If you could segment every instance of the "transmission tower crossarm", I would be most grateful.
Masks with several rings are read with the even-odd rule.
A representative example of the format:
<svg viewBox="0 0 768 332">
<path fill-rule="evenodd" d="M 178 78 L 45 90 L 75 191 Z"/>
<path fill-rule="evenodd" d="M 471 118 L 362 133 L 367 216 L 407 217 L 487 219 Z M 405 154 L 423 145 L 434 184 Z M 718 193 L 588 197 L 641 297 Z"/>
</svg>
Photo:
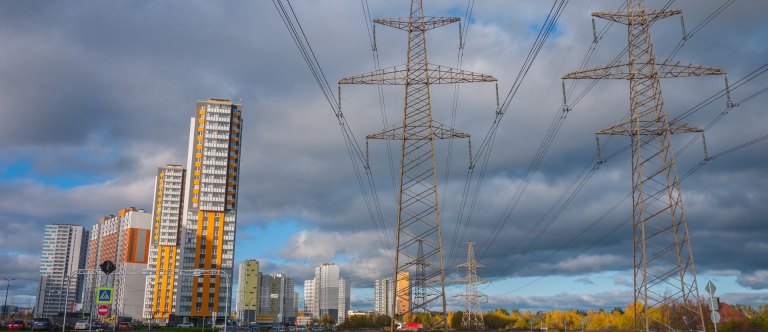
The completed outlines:
<svg viewBox="0 0 768 332">
<path fill-rule="evenodd" d="M 413 21 L 409 17 L 394 18 L 374 19 L 373 22 L 378 24 L 387 26 L 405 31 L 421 31 L 423 32 L 460 21 L 459 17 L 446 17 L 422 16 L 423 20 Z"/>
<path fill-rule="evenodd" d="M 680 64 L 679 62 L 674 64 L 662 63 L 653 63 L 654 71 L 647 70 L 648 64 L 637 64 L 633 65 L 627 64 L 607 65 L 570 73 L 564 76 L 563 79 L 623 79 L 627 80 L 657 78 L 673 78 L 697 76 L 718 75 L 724 75 L 725 73 L 722 69 L 718 68 L 692 64 Z"/>
<path fill-rule="evenodd" d="M 652 10 L 651 11 L 635 12 L 632 11 L 619 13 L 615 12 L 596 12 L 592 13 L 593 17 L 601 18 L 610 21 L 623 24 L 628 24 L 631 19 L 642 20 L 648 23 L 652 23 L 654 21 L 681 14 L 682 10 L 668 10 L 664 11 Z"/>
<path fill-rule="evenodd" d="M 408 140 L 428 140 L 432 138 L 442 139 L 459 138 L 469 138 L 470 135 L 449 127 L 436 121 L 432 121 L 432 136 L 429 135 L 428 127 L 423 128 L 426 130 L 412 134 L 407 137 Z M 367 139 L 403 140 L 403 126 L 399 124 L 389 128 L 366 136 Z"/>
<path fill-rule="evenodd" d="M 496 78 L 490 75 L 483 74 L 454 68 L 446 66 L 431 64 L 426 65 L 426 70 L 430 84 L 444 84 L 467 83 L 490 82 L 497 82 Z M 399 65 L 374 71 L 360 75 L 353 76 L 341 79 L 338 84 L 357 84 L 380 85 L 405 85 L 407 80 L 408 65 Z M 412 63 L 410 69 L 413 70 L 421 66 L 425 66 L 423 63 Z"/>
<path fill-rule="evenodd" d="M 648 136 L 658 136 L 664 134 L 667 130 L 663 127 L 657 127 L 653 126 L 654 122 L 648 122 L 648 124 L 635 129 L 633 129 L 632 124 L 635 121 L 629 120 L 628 121 L 615 125 L 603 130 L 597 131 L 596 134 L 601 135 L 620 135 L 631 136 L 635 135 Z M 703 129 L 689 126 L 686 124 L 675 124 L 669 123 L 669 134 L 694 133 L 700 133 L 704 131 Z"/>
</svg>

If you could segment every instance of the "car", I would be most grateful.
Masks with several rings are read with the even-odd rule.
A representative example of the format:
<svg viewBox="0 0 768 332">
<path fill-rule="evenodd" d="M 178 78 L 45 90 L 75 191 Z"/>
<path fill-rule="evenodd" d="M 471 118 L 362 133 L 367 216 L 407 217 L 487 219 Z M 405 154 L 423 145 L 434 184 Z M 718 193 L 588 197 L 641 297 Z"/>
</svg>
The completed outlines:
<svg viewBox="0 0 768 332">
<path fill-rule="evenodd" d="M 121 330 L 131 329 L 132 327 L 130 323 L 128 322 L 119 322 L 117 327 Z"/>
<path fill-rule="evenodd" d="M 88 320 L 79 320 L 75 323 L 74 328 L 76 330 L 88 330 Z"/>
<path fill-rule="evenodd" d="M 5 328 L 9 330 L 21 330 L 25 329 L 25 322 L 21 320 L 16 320 L 9 322 Z"/>
<path fill-rule="evenodd" d="M 50 318 L 33 318 L 32 329 L 34 331 L 53 331 L 55 327 L 54 323 L 53 322 Z"/>
<path fill-rule="evenodd" d="M 183 322 L 176 325 L 178 327 L 194 327 L 194 324 L 190 322 Z"/>
</svg>

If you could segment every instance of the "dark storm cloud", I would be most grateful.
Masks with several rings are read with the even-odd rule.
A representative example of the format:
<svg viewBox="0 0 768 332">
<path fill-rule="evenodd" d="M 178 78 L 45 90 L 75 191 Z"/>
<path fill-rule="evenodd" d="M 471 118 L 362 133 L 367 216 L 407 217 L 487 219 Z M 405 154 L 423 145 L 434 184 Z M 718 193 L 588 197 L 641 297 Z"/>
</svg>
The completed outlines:
<svg viewBox="0 0 768 332">
<path fill-rule="evenodd" d="M 311 277 L 315 263 L 336 258 L 362 268 L 345 270 L 355 286 L 364 287 L 390 266 L 359 189 L 339 128 L 271 3 L 266 1 L 98 2 L 4 2 L 0 11 L 0 116 L 0 169 L 29 159 L 32 173 L 24 179 L 0 182 L 4 196 L 0 202 L 0 218 L 5 231 L 28 227 L 40 234 L 46 222 L 90 223 L 125 206 L 148 207 L 155 168 L 168 163 L 185 164 L 189 118 L 193 102 L 207 97 L 241 99 L 245 105 L 239 224 L 265 224 L 275 220 L 295 219 L 318 234 L 290 239 L 291 248 L 265 258 L 263 271 L 287 273 L 298 281 Z M 512 276 L 563 275 L 575 276 L 602 271 L 625 271 L 631 267 L 631 226 L 619 224 L 631 214 L 630 201 L 619 202 L 630 190 L 629 153 L 624 153 L 604 164 L 556 220 L 550 216 L 559 208 L 558 198 L 572 190 L 578 173 L 594 161 L 594 132 L 619 122 L 627 111 L 628 82 L 601 82 L 572 109 L 521 200 L 509 217 L 504 215 L 552 119 L 561 115 L 560 76 L 577 69 L 592 40 L 589 11 L 616 9 L 613 2 L 595 1 L 590 9 L 583 3 L 570 4 L 501 123 L 470 223 L 456 225 L 467 167 L 467 142 L 453 142 L 450 174 L 445 174 L 448 142 L 438 142 L 438 156 L 446 266 L 456 266 L 466 258 L 464 241 L 475 241 L 484 279 Z M 698 271 L 737 269 L 740 284 L 755 289 L 765 289 L 763 257 L 768 254 L 765 197 L 768 148 L 764 143 L 713 160 L 682 183 Z M 549 7 L 536 2 L 488 1 L 477 3 L 464 57 L 464 68 L 498 76 L 502 98 L 511 85 Z M 725 68 L 733 83 L 766 60 L 766 2 L 736 3 L 689 41 L 675 59 Z M 293 3 L 329 81 L 372 70 L 370 51 L 359 3 L 309 1 Z M 765 94 L 730 111 L 706 136 L 710 153 L 716 153 L 765 134 L 765 115 L 761 107 L 767 100 Z M 494 86 L 461 87 L 456 127 L 473 135 L 473 145 L 476 149 L 494 117 Z M 375 87 L 343 87 L 342 106 L 358 140 L 383 126 Z M 664 81 L 665 105 L 672 118 L 723 88 L 722 77 Z M 394 229 L 395 183 L 391 177 L 385 142 L 370 144 L 372 169 L 388 230 Z M 383 67 L 404 63 L 405 34 L 379 26 L 376 40 Z M 455 65 L 458 28 L 442 28 L 429 35 L 430 55 L 436 63 Z M 588 65 L 607 64 L 626 44 L 626 28 L 614 25 Z M 654 26 L 658 57 L 665 57 L 681 37 L 677 19 Z M 99 180 L 70 190 L 39 182 L 43 176 L 64 176 L 76 173 L 95 174 Z M 686 13 L 686 24 L 690 29 L 721 4 L 715 1 L 676 2 Z M 436 120 L 450 124 L 453 88 L 444 86 L 432 89 Z M 387 116 L 391 124 L 401 117 L 402 87 L 384 88 Z M 623 307 L 628 298 L 606 294 L 604 300 L 565 296 L 562 303 Z M 31 256 L 39 255 L 38 247 L 3 233 L 0 247 Z M 402 16 L 406 2 L 371 2 L 373 16 Z M 723 99 L 684 120 L 701 127 L 723 111 Z M 678 157 L 681 174 L 704 158 L 698 142 Z M 465 5 L 458 2 L 426 1 L 428 14 L 443 15 Z M 731 93 L 736 101 L 764 87 L 768 79 L 761 77 Z M 510 306 L 537 306 L 551 298 L 503 298 Z M 609 154 L 629 143 L 625 136 L 604 144 Z M 566 82 L 579 93 L 590 82 Z M 689 138 L 675 139 L 675 148 L 682 147 Z M 649 6 L 657 8 L 667 1 L 649 1 Z M 351 246 L 343 243 L 352 236 L 358 237 Z M 620 202 L 613 214 L 605 213 Z"/>
</svg>

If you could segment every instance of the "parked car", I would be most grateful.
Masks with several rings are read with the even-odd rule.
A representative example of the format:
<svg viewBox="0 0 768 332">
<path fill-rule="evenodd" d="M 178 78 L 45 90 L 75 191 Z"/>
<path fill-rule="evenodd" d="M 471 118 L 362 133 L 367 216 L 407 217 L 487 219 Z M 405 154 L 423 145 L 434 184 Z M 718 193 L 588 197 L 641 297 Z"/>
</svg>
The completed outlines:
<svg viewBox="0 0 768 332">
<path fill-rule="evenodd" d="M 190 322 L 184 322 L 177 324 L 177 327 L 194 327 L 194 324 Z"/>
<path fill-rule="evenodd" d="M 74 328 L 76 330 L 88 330 L 88 320 L 79 320 L 75 323 Z"/>
<path fill-rule="evenodd" d="M 118 325 L 118 329 L 122 330 L 131 329 L 132 327 L 130 323 L 128 322 L 119 322 Z"/>
<path fill-rule="evenodd" d="M 32 330 L 35 331 L 53 331 L 55 327 L 55 326 L 53 322 L 50 318 L 33 318 Z"/>
<path fill-rule="evenodd" d="M 6 329 L 11 330 L 21 330 L 25 329 L 25 322 L 22 320 L 15 320 L 13 321 L 12 321 L 7 324 Z"/>
</svg>

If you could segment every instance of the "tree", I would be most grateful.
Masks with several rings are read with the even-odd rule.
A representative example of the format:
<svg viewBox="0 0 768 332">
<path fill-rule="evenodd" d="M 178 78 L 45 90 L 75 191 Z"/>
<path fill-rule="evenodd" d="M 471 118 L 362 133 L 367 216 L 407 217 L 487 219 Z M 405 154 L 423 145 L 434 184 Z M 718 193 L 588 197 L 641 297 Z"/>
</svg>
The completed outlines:
<svg viewBox="0 0 768 332">
<path fill-rule="evenodd" d="M 457 311 L 455 312 L 449 312 L 448 317 L 449 327 L 456 329 L 460 329 L 463 317 L 463 312 L 461 311 Z"/>
<path fill-rule="evenodd" d="M 335 320 L 330 317 L 330 316 L 326 314 L 327 315 L 323 315 L 321 319 L 321 324 L 324 326 L 331 326 L 336 324 Z"/>
</svg>

